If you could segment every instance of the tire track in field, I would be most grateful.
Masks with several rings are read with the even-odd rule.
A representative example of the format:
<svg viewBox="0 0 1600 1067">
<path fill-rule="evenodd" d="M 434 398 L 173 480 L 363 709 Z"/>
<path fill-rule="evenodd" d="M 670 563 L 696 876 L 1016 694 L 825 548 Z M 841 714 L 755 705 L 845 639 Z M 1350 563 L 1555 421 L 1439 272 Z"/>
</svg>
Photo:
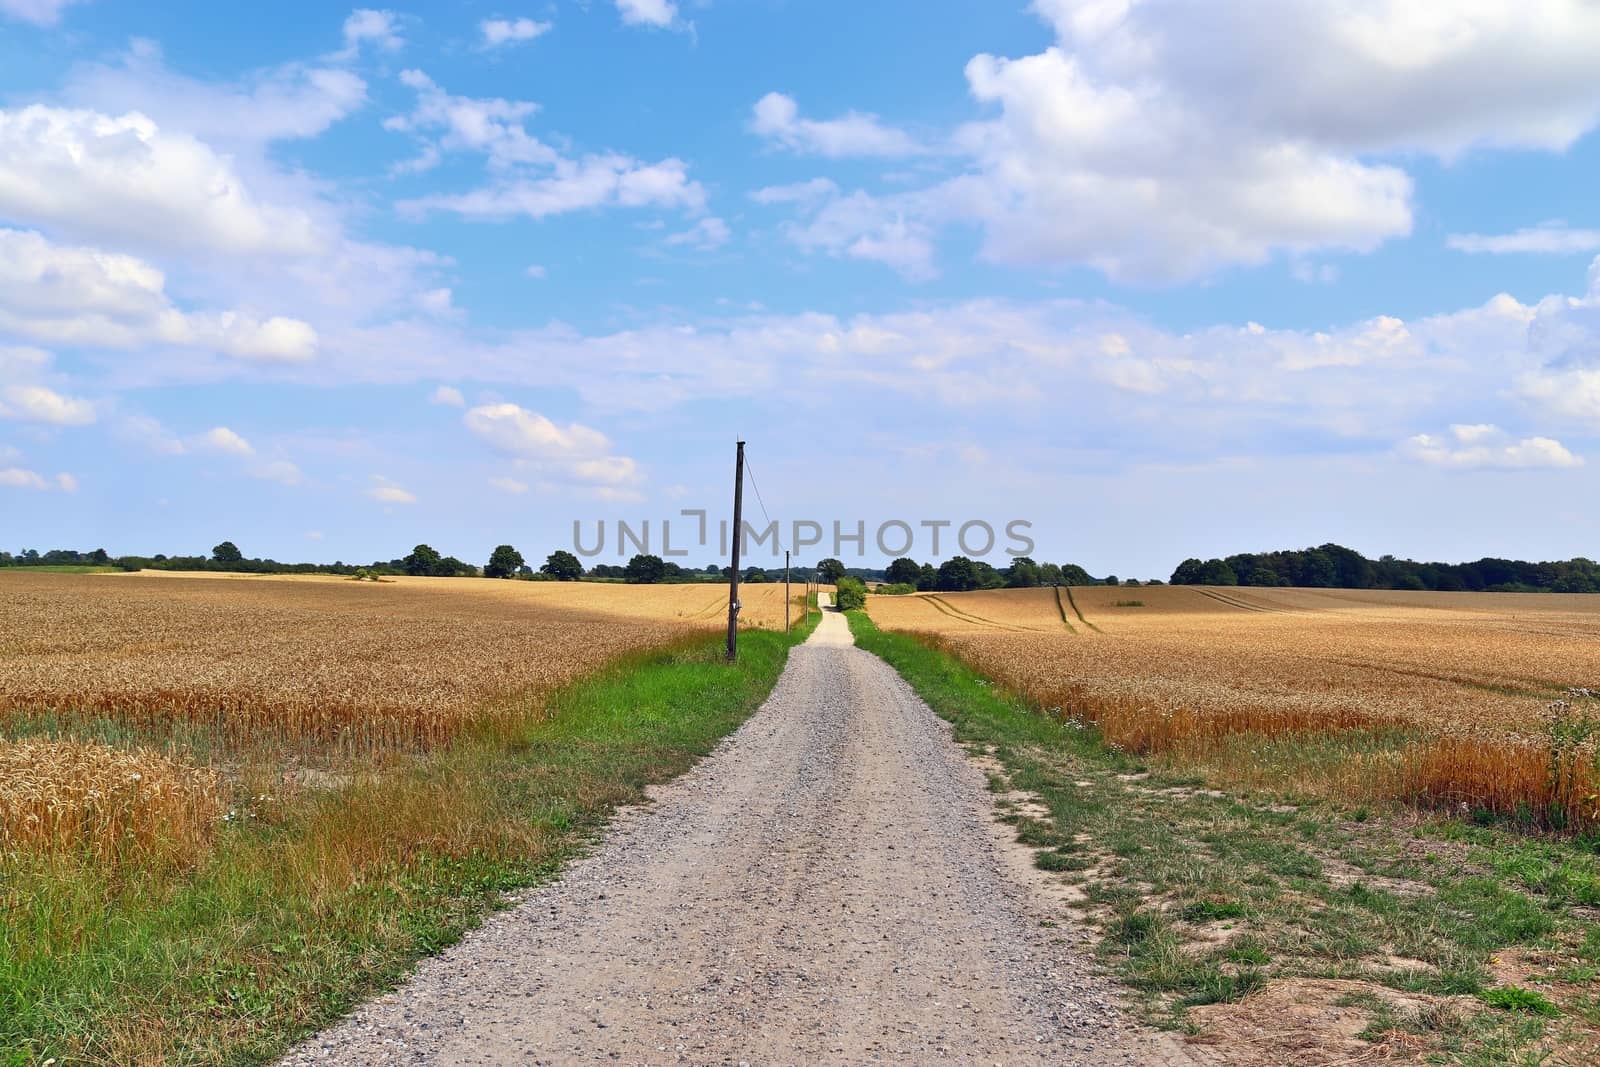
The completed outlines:
<svg viewBox="0 0 1600 1067">
<path fill-rule="evenodd" d="M 927 598 L 948 615 L 963 621 L 986 627 L 1001 629 L 1008 632 L 1029 633 L 1045 632 L 1033 627 L 1004 623 L 968 612 L 950 605 L 937 596 L 931 596 Z"/>
<path fill-rule="evenodd" d="M 1239 600 L 1232 599 L 1224 595 L 1208 589 L 1193 587 L 1194 591 L 1215 601 L 1237 609 L 1262 613 L 1277 614 L 1290 613 L 1281 609 L 1276 609 L 1252 604 Z"/>
<path fill-rule="evenodd" d="M 1087 619 L 1081 610 L 1077 605 L 1070 586 L 1065 586 L 1067 601 L 1071 605 L 1074 612 L 1085 626 L 1096 632 L 1102 632 L 1098 626 Z"/>
<path fill-rule="evenodd" d="M 1062 599 L 1060 586 L 1054 586 L 1054 592 L 1055 600 L 1062 623 L 1072 633 L 1076 635 L 1077 631 L 1068 618 L 1066 612 L 1066 607 Z"/>
</svg>

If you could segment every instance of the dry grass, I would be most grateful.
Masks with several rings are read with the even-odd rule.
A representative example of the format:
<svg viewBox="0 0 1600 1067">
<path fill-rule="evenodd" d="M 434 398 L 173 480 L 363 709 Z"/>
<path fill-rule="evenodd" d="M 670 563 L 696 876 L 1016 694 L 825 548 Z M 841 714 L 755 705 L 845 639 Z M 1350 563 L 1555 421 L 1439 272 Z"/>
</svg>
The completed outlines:
<svg viewBox="0 0 1600 1067">
<path fill-rule="evenodd" d="M 123 751 L 91 741 L 0 741 L 0 853 L 13 849 L 44 853 L 80 850 L 102 862 L 137 856 L 148 861 L 195 856 L 210 840 L 225 806 L 218 773 L 144 750 Z"/>
<path fill-rule="evenodd" d="M 1595 724 L 1600 702 L 1581 697 L 1564 704 L 1568 691 L 1600 682 L 1600 597 L 1523 594 L 1465 594 L 1176 587 L 1076 588 L 1058 604 L 1053 589 L 875 598 L 870 611 L 881 627 L 930 637 L 980 671 L 1059 714 L 1096 724 L 1110 744 L 1133 752 L 1160 754 L 1182 765 L 1210 765 L 1254 785 L 1286 784 L 1345 797 L 1403 799 L 1522 815 L 1538 821 L 1590 823 L 1596 819 Z M 1340 752 L 1297 757 L 1284 742 L 1340 740 Z"/>
</svg>

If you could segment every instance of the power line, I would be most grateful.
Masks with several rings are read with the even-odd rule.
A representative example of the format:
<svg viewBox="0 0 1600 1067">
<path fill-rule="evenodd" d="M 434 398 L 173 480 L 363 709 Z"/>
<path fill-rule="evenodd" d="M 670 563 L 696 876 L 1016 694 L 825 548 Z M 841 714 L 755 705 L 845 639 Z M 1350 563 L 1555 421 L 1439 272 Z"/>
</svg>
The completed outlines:
<svg viewBox="0 0 1600 1067">
<path fill-rule="evenodd" d="M 745 472 L 757 497 L 758 503 L 769 526 L 777 526 L 771 518 L 766 509 L 753 470 L 747 455 L 745 459 Z M 777 527 L 777 540 L 778 548 L 784 548 L 781 527 Z M 734 532 L 736 538 L 739 534 L 739 530 Z"/>
</svg>

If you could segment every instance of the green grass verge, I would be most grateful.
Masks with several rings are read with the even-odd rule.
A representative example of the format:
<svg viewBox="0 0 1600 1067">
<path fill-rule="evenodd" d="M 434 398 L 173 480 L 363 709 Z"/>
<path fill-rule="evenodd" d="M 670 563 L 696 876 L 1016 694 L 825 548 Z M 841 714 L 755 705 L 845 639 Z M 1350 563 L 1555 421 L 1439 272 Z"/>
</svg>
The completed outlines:
<svg viewBox="0 0 1600 1067">
<path fill-rule="evenodd" d="M 746 719 L 770 693 L 794 644 L 805 639 L 821 616 L 812 612 L 790 637 L 768 631 L 742 631 L 737 666 L 722 663 L 720 638 L 629 659 L 560 690 L 530 712 L 528 724 L 514 739 L 466 741 L 424 759 L 391 765 L 342 786 L 277 805 L 269 796 L 226 826 L 213 852 L 194 871 L 108 869 L 74 861 L 0 857 L 0 1064 L 77 1063 L 251 1064 L 269 1061 L 291 1041 L 346 1013 L 358 1001 L 397 982 L 415 961 L 454 942 L 513 891 L 545 879 L 584 847 L 618 805 L 640 801 L 644 787 L 679 775 Z"/>
<path fill-rule="evenodd" d="M 1428 1038 L 1447 1063 L 1517 1063 L 1553 1042 L 1583 1042 L 1600 1034 L 1600 923 L 1600 859 L 1592 842 L 1523 834 L 1451 819 L 1402 820 L 1291 796 L 1239 793 L 1105 749 L 1095 731 L 1045 714 L 944 653 L 912 637 L 880 631 L 864 613 L 848 616 L 857 644 L 891 664 L 935 712 L 952 723 L 955 739 L 997 760 L 1006 772 L 992 781 L 996 791 L 1028 793 L 1048 810 L 1048 817 L 1010 815 L 1022 842 L 1039 850 L 1036 863 L 1079 887 L 1082 917 L 1100 934 L 1099 954 L 1106 967 L 1135 991 L 1149 1020 L 1182 1027 L 1192 1006 L 1234 1000 L 1279 977 L 1343 978 L 1449 999 L 1452 1010 L 1427 1015 Z M 1513 952 L 1542 965 L 1531 996 L 1498 991 L 1493 968 L 1499 956 Z M 1540 1007 L 1560 990 L 1562 1016 L 1550 1016 Z"/>
</svg>

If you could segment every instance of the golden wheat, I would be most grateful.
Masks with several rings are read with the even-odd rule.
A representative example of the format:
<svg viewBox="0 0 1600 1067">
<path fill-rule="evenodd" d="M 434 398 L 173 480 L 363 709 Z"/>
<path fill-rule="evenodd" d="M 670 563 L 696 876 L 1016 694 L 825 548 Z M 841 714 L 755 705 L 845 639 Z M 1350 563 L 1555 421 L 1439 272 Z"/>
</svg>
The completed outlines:
<svg viewBox="0 0 1600 1067">
<path fill-rule="evenodd" d="M 100 743 L 69 740 L 28 740 L 17 742 L 0 741 L 0 853 L 13 849 L 40 852 L 83 850 L 102 862 L 135 855 L 148 859 L 194 855 L 209 841 L 223 813 L 223 794 L 218 773 L 146 750 L 123 751 Z"/>
<path fill-rule="evenodd" d="M 1570 689 L 1600 682 L 1600 597 L 1517 594 L 1417 594 L 1397 592 L 1176 587 L 1091 587 L 1070 590 L 1029 590 L 873 598 L 870 612 L 883 628 L 924 635 L 1016 692 L 1060 714 L 1096 724 L 1109 744 L 1186 763 L 1231 759 L 1236 773 L 1240 737 L 1267 739 L 1386 733 L 1409 738 L 1393 765 L 1330 764 L 1320 769 L 1345 792 L 1357 781 L 1376 794 L 1503 811 L 1564 812 L 1575 819 L 1593 817 L 1593 760 L 1576 759 L 1571 775 L 1553 771 L 1547 708 Z"/>
<path fill-rule="evenodd" d="M 671 643 L 724 625 L 727 591 L 713 586 L 624 586 L 416 578 L 377 585 L 330 579 L 308 580 L 6 574 L 0 582 L 0 716 L 49 713 L 110 718 L 142 730 L 193 725 L 226 742 L 303 741 L 347 751 L 425 746 L 447 741 L 465 726 L 524 706 L 528 699 L 629 652 Z M 749 587 L 742 619 L 747 625 L 782 625 L 782 585 Z"/>
</svg>

